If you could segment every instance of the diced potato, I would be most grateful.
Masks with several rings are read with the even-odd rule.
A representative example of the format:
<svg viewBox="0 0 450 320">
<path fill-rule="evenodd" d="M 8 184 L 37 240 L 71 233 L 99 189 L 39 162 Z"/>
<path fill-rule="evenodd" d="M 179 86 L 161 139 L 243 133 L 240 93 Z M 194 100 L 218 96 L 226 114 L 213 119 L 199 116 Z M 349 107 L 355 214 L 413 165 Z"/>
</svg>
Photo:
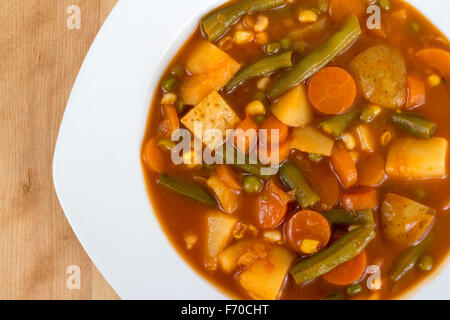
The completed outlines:
<svg viewBox="0 0 450 320">
<path fill-rule="evenodd" d="M 436 137 L 428 140 L 412 138 L 407 138 L 399 139 L 391 143 L 386 162 L 386 172 L 388 176 L 392 178 L 405 180 L 410 179 L 437 178 L 441 178 L 446 176 L 447 151 L 448 143 L 445 138 Z"/>
<path fill-rule="evenodd" d="M 240 119 L 234 111 L 220 95 L 216 90 L 210 94 L 199 104 L 185 115 L 180 121 L 194 134 L 194 124 L 197 120 L 202 123 L 202 137 L 196 136 L 196 138 L 202 140 L 204 144 L 212 150 L 216 149 L 220 144 L 220 142 L 212 136 L 205 135 L 206 130 L 219 130 L 222 135 L 223 140 L 225 141 L 226 133 L 226 129 L 233 129 L 240 123 Z"/>
<path fill-rule="evenodd" d="M 246 239 L 238 242 L 222 251 L 218 256 L 218 261 L 220 266 L 226 273 L 230 273 L 236 270 L 238 266 L 238 261 L 241 256 L 258 241 L 255 239 Z"/>
<path fill-rule="evenodd" d="M 221 205 L 225 212 L 230 214 L 234 212 L 238 208 L 239 204 L 239 195 L 236 193 L 229 187 L 217 176 L 213 174 L 207 181 L 207 185 L 213 190 L 217 197 Z"/>
<path fill-rule="evenodd" d="M 304 152 L 323 155 L 330 156 L 334 145 L 334 141 L 323 134 L 318 130 L 312 127 L 306 127 L 302 128 L 295 128 L 292 133 L 291 148 Z"/>
<path fill-rule="evenodd" d="M 397 51 L 385 45 L 379 45 L 368 49 L 358 55 L 351 63 L 351 68 L 362 91 L 366 99 L 373 103 L 386 108 L 400 108 L 406 103 L 406 82 L 407 78 L 406 71 L 406 66 L 402 55 Z"/>
<path fill-rule="evenodd" d="M 269 250 L 267 258 L 263 259 L 257 260 L 238 275 L 238 280 L 240 284 L 247 292 L 250 296 L 256 299 L 273 300 L 278 298 L 283 285 L 284 285 L 287 273 L 295 256 L 284 248 L 279 246 L 271 246 Z"/>
<path fill-rule="evenodd" d="M 423 238 L 429 229 L 435 217 L 435 210 L 405 197 L 392 193 L 388 193 L 381 207 L 381 226 L 385 237 L 393 243 L 400 247 L 405 248 L 415 244 L 415 243 Z"/>
<path fill-rule="evenodd" d="M 364 124 L 365 125 L 360 125 L 355 128 L 356 132 L 358 136 L 361 149 L 362 150 L 366 152 L 374 152 L 376 147 L 376 145 L 374 135 L 372 130 L 369 126 Z"/>
<path fill-rule="evenodd" d="M 207 256 L 207 265 L 211 266 L 217 264 L 217 257 L 220 252 L 227 246 L 232 236 L 233 230 L 237 222 L 236 218 L 230 215 L 222 213 L 217 210 L 215 210 L 208 213 L 207 220 L 207 246 L 206 250 Z"/>
<path fill-rule="evenodd" d="M 181 98 L 187 105 L 196 105 L 213 91 L 219 91 L 236 73 L 240 69 L 241 65 L 233 59 L 226 53 L 208 41 L 202 40 L 191 52 L 187 60 L 186 67 L 190 75 L 181 82 L 180 89 Z"/>
<path fill-rule="evenodd" d="M 278 102 L 272 105 L 271 109 L 273 114 L 282 122 L 288 126 L 293 127 L 298 127 L 303 126 L 310 123 L 314 118 L 314 116 L 309 103 L 304 85 L 300 84 L 290 90 L 279 98 Z"/>
</svg>

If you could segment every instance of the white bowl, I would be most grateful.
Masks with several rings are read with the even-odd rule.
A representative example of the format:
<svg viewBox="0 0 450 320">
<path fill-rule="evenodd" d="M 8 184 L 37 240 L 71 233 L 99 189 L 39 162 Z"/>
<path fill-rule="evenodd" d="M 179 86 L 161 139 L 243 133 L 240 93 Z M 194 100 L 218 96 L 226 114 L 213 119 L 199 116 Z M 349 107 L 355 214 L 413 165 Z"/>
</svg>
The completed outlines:
<svg viewBox="0 0 450 320">
<path fill-rule="evenodd" d="M 224 0 L 167 0 L 163 1 L 133 0 L 120 0 L 97 36 L 82 66 L 68 102 L 56 144 L 53 167 L 54 182 L 57 194 L 63 209 L 75 233 L 93 262 L 120 297 L 124 299 L 223 299 L 227 297 L 200 276 L 178 255 L 165 236 L 152 210 L 147 193 L 140 161 L 140 149 L 145 130 L 150 103 L 159 79 L 168 64 L 181 45 L 195 28 L 203 15 L 220 4 Z M 433 21 L 445 34 L 450 34 L 450 26 L 447 16 L 450 2 L 439 0 L 411 0 L 410 2 Z M 450 285 L 450 269 L 446 269 L 436 280 L 424 287 L 415 297 L 423 299 L 448 299 L 449 295 L 443 283 Z"/>
</svg>

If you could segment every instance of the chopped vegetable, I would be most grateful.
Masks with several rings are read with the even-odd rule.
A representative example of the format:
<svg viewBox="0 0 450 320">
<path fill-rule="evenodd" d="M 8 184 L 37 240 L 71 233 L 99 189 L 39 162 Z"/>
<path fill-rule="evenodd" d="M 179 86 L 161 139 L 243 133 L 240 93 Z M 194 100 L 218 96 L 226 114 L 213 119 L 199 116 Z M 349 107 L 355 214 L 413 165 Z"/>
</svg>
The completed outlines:
<svg viewBox="0 0 450 320">
<path fill-rule="evenodd" d="M 376 186 L 383 182 L 385 178 L 385 162 L 383 158 L 379 154 L 375 153 L 376 154 L 371 155 L 367 158 L 357 162 L 358 184 L 361 186 Z"/>
<path fill-rule="evenodd" d="M 353 150 L 356 146 L 356 142 L 354 136 L 350 133 L 344 133 L 341 138 L 344 143 L 347 150 Z"/>
<path fill-rule="evenodd" d="M 309 152 L 308 157 L 312 162 L 319 162 L 323 159 L 323 155 L 314 153 L 310 153 Z"/>
<path fill-rule="evenodd" d="M 407 98 L 406 107 L 408 109 L 410 109 L 422 106 L 426 101 L 426 91 L 424 81 L 422 80 L 418 77 L 411 75 L 409 75 L 407 79 L 407 84 L 408 94 Z"/>
<path fill-rule="evenodd" d="M 361 53 L 353 59 L 350 65 L 351 69 L 356 77 L 356 80 L 364 95 L 370 102 L 385 108 L 399 108 L 403 107 L 406 101 L 406 68 L 404 60 L 401 54 L 397 51 L 386 45 L 380 45 L 370 48 Z"/>
<path fill-rule="evenodd" d="M 208 130 L 219 130 L 221 133 L 224 140 L 226 138 L 226 129 L 234 129 L 238 124 L 241 121 L 234 111 L 220 95 L 218 92 L 214 91 L 208 96 L 198 105 L 187 113 L 181 120 L 184 126 L 189 129 L 192 133 L 197 134 L 194 130 L 194 123 L 199 120 L 202 124 L 202 137 L 196 137 L 202 140 L 204 144 L 212 150 L 216 149 L 223 142 L 216 140 L 214 136 L 204 134 Z"/>
<path fill-rule="evenodd" d="M 381 209 L 381 225 L 385 238 L 399 247 L 405 248 L 415 244 L 416 242 L 421 240 L 428 231 L 434 220 L 435 216 L 435 210 L 417 202 L 394 193 L 389 193 L 382 204 Z"/>
<path fill-rule="evenodd" d="M 381 112 L 382 111 L 381 107 L 378 106 L 373 104 L 370 104 L 367 106 L 362 110 L 360 118 L 363 122 L 368 123 L 372 122 Z"/>
<path fill-rule="evenodd" d="M 236 191 L 242 190 L 242 186 L 235 176 L 231 168 L 228 166 L 224 164 L 218 164 L 216 167 L 216 172 L 219 177 L 227 186 Z"/>
<path fill-rule="evenodd" d="M 430 48 L 421 50 L 417 54 L 417 58 L 420 62 L 425 64 L 430 67 L 440 72 L 445 78 L 450 78 L 450 53 L 446 50 L 439 48 Z"/>
<path fill-rule="evenodd" d="M 367 256 L 364 250 L 361 253 L 352 259 L 338 266 L 329 272 L 323 275 L 322 278 L 329 283 L 336 285 L 343 286 L 348 285 L 357 281 L 361 279 L 365 272 L 367 264 Z"/>
<path fill-rule="evenodd" d="M 447 158 L 447 153 L 448 143 L 446 139 L 436 137 L 428 140 L 408 138 L 397 139 L 391 143 L 386 162 L 386 172 L 389 177 L 399 179 L 408 180 L 413 179 L 436 178 L 441 178 L 446 176 Z"/>
<path fill-rule="evenodd" d="M 318 14 L 311 10 L 304 9 L 299 12 L 298 17 L 299 22 L 304 23 L 309 23 L 316 22 L 318 19 Z"/>
<path fill-rule="evenodd" d="M 346 113 L 329 118 L 321 122 L 319 126 L 323 131 L 332 136 L 338 139 L 343 133 L 356 118 L 358 114 L 358 109 L 354 108 Z"/>
<path fill-rule="evenodd" d="M 352 211 L 359 210 L 372 209 L 377 207 L 378 203 L 376 190 L 372 189 L 370 190 L 366 190 L 348 193 L 342 193 L 340 199 L 341 206 L 348 210 L 354 210 Z"/>
<path fill-rule="evenodd" d="M 175 90 L 179 82 L 178 78 L 171 76 L 169 76 L 165 78 L 162 83 L 162 88 L 164 91 L 165 92 L 169 92 Z"/>
<path fill-rule="evenodd" d="M 222 207 L 225 212 L 230 214 L 237 210 L 240 200 L 238 195 L 226 184 L 216 175 L 212 175 L 207 181 L 208 187 L 212 189 L 217 197 Z"/>
<path fill-rule="evenodd" d="M 338 291 L 336 292 L 332 292 L 323 297 L 322 300 L 345 300 L 345 296 L 343 292 Z"/>
<path fill-rule="evenodd" d="M 345 149 L 341 148 L 335 148 L 331 156 L 331 162 L 334 170 L 343 186 L 347 189 L 351 188 L 353 186 L 357 184 L 358 178 L 357 170 L 354 162 L 349 153 Z"/>
<path fill-rule="evenodd" d="M 442 81 L 441 77 L 436 74 L 433 74 L 427 78 L 428 82 L 428 83 L 431 87 L 435 87 L 441 84 L 442 82 Z"/>
<path fill-rule="evenodd" d="M 207 191 L 197 184 L 178 179 L 167 175 L 163 175 L 159 177 L 158 182 L 160 185 L 174 192 L 197 201 L 197 202 L 211 206 L 217 206 L 217 203 L 212 195 Z"/>
<path fill-rule="evenodd" d="M 392 122 L 404 130 L 413 135 L 420 138 L 426 139 L 430 139 L 435 133 L 437 128 L 437 124 L 433 122 L 427 120 L 419 116 L 415 115 L 402 114 L 398 113 L 393 113 L 390 118 Z"/>
<path fill-rule="evenodd" d="M 273 116 L 270 116 L 264 120 L 261 124 L 259 128 L 261 130 L 266 130 L 267 136 L 263 138 L 265 142 L 269 145 L 273 144 L 277 145 L 283 142 L 287 139 L 289 134 L 289 130 L 288 126 Z M 272 135 L 276 137 L 272 142 Z"/>
<path fill-rule="evenodd" d="M 334 144 L 334 141 L 323 134 L 315 128 L 310 126 L 300 128 L 295 128 L 292 133 L 291 144 L 291 148 L 304 152 L 311 153 L 320 154 L 326 156 L 330 156 L 332 152 Z"/>
<path fill-rule="evenodd" d="M 330 210 L 322 212 L 322 213 L 327 219 L 330 223 L 340 225 L 369 225 L 374 223 L 373 213 L 372 210 L 351 211 L 345 210 Z"/>
<path fill-rule="evenodd" d="M 279 78 L 269 91 L 269 97 L 273 100 L 278 98 L 286 91 L 311 77 L 323 67 L 329 63 L 333 58 L 346 49 L 358 38 L 361 33 L 361 29 L 357 17 L 353 15 L 338 32 L 333 35 L 324 43 L 318 48 L 307 56 L 290 70 Z"/>
<path fill-rule="evenodd" d="M 246 176 L 243 183 L 244 189 L 247 193 L 257 193 L 261 190 L 262 186 L 262 182 L 261 181 L 258 177 L 254 176 Z"/>
<path fill-rule="evenodd" d="M 292 65 L 292 50 L 278 55 L 264 58 L 244 68 L 237 73 L 224 88 L 229 92 L 230 92 L 247 80 L 260 77 L 269 75 L 278 70 L 291 67 Z"/>
<path fill-rule="evenodd" d="M 347 288 L 347 294 L 350 296 L 354 296 L 359 294 L 363 292 L 364 289 L 362 284 L 361 283 L 357 283 Z"/>
<path fill-rule="evenodd" d="M 280 6 L 284 4 L 286 0 L 245 0 L 237 3 L 226 6 L 219 9 L 210 14 L 202 20 L 201 24 L 202 30 L 206 38 L 210 41 L 214 41 L 218 39 L 236 22 L 245 15 L 260 12 Z"/>
<path fill-rule="evenodd" d="M 362 18 L 365 12 L 365 7 L 362 0 L 330 0 L 330 8 L 329 10 L 330 16 L 334 24 L 338 24 L 344 21 L 349 18 L 353 13 L 357 18 Z"/>
<path fill-rule="evenodd" d="M 295 195 L 297 203 L 304 209 L 311 207 L 318 203 L 320 199 L 316 192 L 312 189 L 298 166 L 292 162 L 288 161 L 280 168 L 279 173 L 280 178 L 284 184 L 290 188 L 291 190 L 295 190 Z"/>
<path fill-rule="evenodd" d="M 252 119 L 247 117 L 240 123 L 238 125 L 235 129 L 235 136 L 234 143 L 237 149 L 242 153 L 247 154 L 252 147 L 253 147 L 257 140 L 258 134 L 258 126 Z"/>
<path fill-rule="evenodd" d="M 267 146 L 266 152 L 263 152 L 260 144 L 259 154 L 258 154 L 260 162 L 264 164 L 278 167 L 282 163 L 288 158 L 291 152 L 291 143 L 289 139 L 288 139 L 278 145 L 271 145 Z M 272 152 L 278 152 L 278 156 Z M 272 158 L 273 155 L 273 160 Z"/>
<path fill-rule="evenodd" d="M 319 35 L 321 35 L 323 31 L 330 27 L 330 21 L 327 17 L 323 16 L 318 20 L 314 23 L 309 24 L 293 31 L 288 34 L 288 39 L 292 42 L 300 41 L 302 43 L 307 40 L 313 39 Z"/>
<path fill-rule="evenodd" d="M 301 84 L 299 84 L 281 96 L 277 102 L 271 106 L 271 110 L 274 115 L 281 121 L 285 124 L 291 127 L 298 127 L 306 125 L 310 123 L 314 118 L 307 96 L 305 87 Z"/>
<path fill-rule="evenodd" d="M 244 163 L 240 163 L 237 161 L 242 155 L 236 154 L 240 151 L 234 150 L 227 150 L 226 147 L 224 151 L 219 148 L 214 152 L 221 154 L 223 158 L 225 163 L 230 164 L 234 167 L 245 173 L 257 176 L 265 180 L 269 180 L 269 176 L 265 175 L 264 170 L 269 171 L 269 168 L 264 166 L 260 163 L 252 164 L 249 162 L 249 158 L 245 157 Z"/>
<path fill-rule="evenodd" d="M 418 268 L 419 266 L 420 270 L 424 272 L 428 272 L 432 270 L 433 268 L 433 264 L 434 264 L 433 260 L 431 256 L 426 255 L 426 256 L 421 257 L 418 263 Z"/>
<path fill-rule="evenodd" d="M 238 266 L 238 261 L 241 256 L 258 241 L 254 239 L 246 239 L 238 242 L 222 251 L 218 255 L 218 261 L 220 266 L 226 273 L 230 273 L 236 270 Z"/>
<path fill-rule="evenodd" d="M 157 143 L 157 138 L 153 138 L 146 143 L 143 150 L 143 156 L 144 162 L 149 169 L 157 173 L 163 173 L 166 169 L 165 160 L 162 152 Z"/>
<path fill-rule="evenodd" d="M 158 140 L 157 143 L 160 148 L 165 151 L 170 151 L 176 146 L 176 142 L 173 141 L 169 138 L 162 138 Z"/>
<path fill-rule="evenodd" d="M 365 124 L 361 124 L 356 127 L 355 130 L 358 136 L 361 150 L 366 152 L 370 152 L 370 153 L 374 152 L 376 147 L 375 142 L 377 140 L 375 140 L 372 128 Z"/>
<path fill-rule="evenodd" d="M 268 44 L 264 47 L 264 49 L 265 53 L 270 56 L 270 55 L 274 55 L 280 52 L 282 48 L 281 43 L 279 42 L 273 42 Z"/>
<path fill-rule="evenodd" d="M 331 115 L 340 114 L 348 110 L 353 104 L 355 100 L 357 91 L 356 84 L 351 75 L 344 69 L 337 67 L 327 67 L 317 72 L 310 80 L 308 88 L 308 94 L 312 105 L 320 112 L 324 114 Z"/>
<path fill-rule="evenodd" d="M 291 268 L 290 272 L 297 284 L 301 284 L 310 280 L 314 279 L 327 273 L 342 264 L 352 259 L 361 253 L 365 248 L 374 238 L 376 234 L 371 224 L 351 231 L 335 242 L 331 246 L 315 255 L 301 261 Z"/>
<path fill-rule="evenodd" d="M 326 246 L 330 240 L 331 236 L 331 228 L 327 219 L 318 212 L 310 210 L 304 210 L 296 213 L 288 220 L 285 229 L 285 233 L 287 241 L 292 248 L 299 253 L 308 254 L 312 254 L 317 252 Z"/>
<path fill-rule="evenodd" d="M 167 136 L 171 136 L 172 133 L 180 127 L 178 115 L 176 108 L 172 105 L 163 105 L 162 107 L 164 116 L 160 126 L 160 130 Z"/>
<path fill-rule="evenodd" d="M 265 230 L 272 229 L 279 225 L 283 220 L 287 212 L 287 205 L 292 199 L 292 197 L 277 186 L 273 181 L 269 181 L 266 185 L 265 189 L 261 193 L 258 197 L 257 201 L 256 214 L 256 219 L 258 226 Z"/>
<path fill-rule="evenodd" d="M 263 115 L 267 112 L 266 111 L 264 104 L 259 100 L 255 100 L 251 102 L 246 106 L 245 111 L 247 117 L 254 116 Z"/>
</svg>

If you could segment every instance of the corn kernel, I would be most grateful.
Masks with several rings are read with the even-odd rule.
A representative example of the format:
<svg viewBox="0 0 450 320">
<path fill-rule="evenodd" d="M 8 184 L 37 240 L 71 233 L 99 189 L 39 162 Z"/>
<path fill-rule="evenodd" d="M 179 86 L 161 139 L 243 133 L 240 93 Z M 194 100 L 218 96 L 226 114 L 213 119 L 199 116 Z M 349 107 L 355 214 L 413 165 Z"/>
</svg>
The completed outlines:
<svg viewBox="0 0 450 320">
<path fill-rule="evenodd" d="M 299 21 L 303 23 L 307 23 L 316 22 L 318 19 L 318 14 L 311 10 L 302 10 L 299 12 L 298 19 Z"/>
<path fill-rule="evenodd" d="M 261 91 L 265 91 L 267 88 L 270 82 L 270 77 L 263 77 L 258 80 L 256 85 L 259 90 Z"/>
<path fill-rule="evenodd" d="M 219 48 L 225 51 L 230 50 L 232 48 L 233 44 L 233 38 L 229 36 L 227 36 L 225 37 L 219 41 L 219 45 L 218 43 Z"/>
<path fill-rule="evenodd" d="M 268 28 L 269 24 L 269 19 L 267 16 L 263 15 L 258 15 L 257 18 L 256 22 L 254 26 L 254 31 L 257 32 L 262 32 L 264 31 Z"/>
<path fill-rule="evenodd" d="M 258 32 L 257 34 L 256 32 L 255 39 L 256 43 L 260 45 L 266 45 L 269 41 L 269 37 L 268 33 L 264 32 Z"/>
<path fill-rule="evenodd" d="M 259 100 L 254 100 L 247 105 L 245 111 L 246 111 L 246 115 L 249 116 L 263 115 L 267 112 L 266 111 L 264 104 Z"/>
<path fill-rule="evenodd" d="M 442 81 L 440 77 L 437 75 L 435 74 L 428 77 L 428 82 L 430 86 L 435 87 L 433 86 L 438 86 L 441 82 Z"/>
<path fill-rule="evenodd" d="M 183 157 L 183 163 L 190 169 L 194 169 L 200 167 L 201 165 L 195 163 L 195 152 L 192 150 L 183 154 L 182 159 Z"/>
<path fill-rule="evenodd" d="M 306 254 L 313 254 L 317 252 L 318 251 L 318 247 L 320 243 L 319 241 L 315 240 L 307 239 L 303 239 L 305 240 L 302 240 L 300 248 L 303 253 Z"/>
<path fill-rule="evenodd" d="M 347 150 L 353 150 L 355 148 L 356 144 L 355 138 L 354 138 L 352 134 L 348 133 L 346 133 L 342 135 L 342 140 L 346 146 Z"/>
<path fill-rule="evenodd" d="M 164 105 L 172 105 L 176 103 L 177 99 L 177 95 L 173 93 L 165 93 L 161 101 L 161 104 Z"/>
<path fill-rule="evenodd" d="M 383 133 L 381 137 L 381 142 L 382 146 L 385 146 L 389 144 L 392 139 L 392 137 L 393 137 L 391 132 L 389 131 L 387 131 Z"/>
<path fill-rule="evenodd" d="M 281 231 L 275 230 L 271 230 L 269 231 L 265 231 L 263 235 L 264 239 L 270 242 L 276 243 L 281 241 L 282 240 L 282 236 L 280 232 Z"/>
<path fill-rule="evenodd" d="M 234 42 L 237 44 L 244 44 L 252 42 L 254 40 L 255 36 L 254 32 L 250 31 L 246 31 L 240 30 L 241 31 L 236 31 L 234 34 Z"/>
<path fill-rule="evenodd" d="M 186 246 L 187 249 L 190 250 L 194 247 L 197 242 L 199 238 L 196 234 L 191 231 L 188 231 L 184 233 L 183 236 Z"/>
<path fill-rule="evenodd" d="M 359 153 L 356 151 L 350 151 L 349 153 L 352 159 L 355 163 L 358 161 L 359 157 Z"/>
</svg>

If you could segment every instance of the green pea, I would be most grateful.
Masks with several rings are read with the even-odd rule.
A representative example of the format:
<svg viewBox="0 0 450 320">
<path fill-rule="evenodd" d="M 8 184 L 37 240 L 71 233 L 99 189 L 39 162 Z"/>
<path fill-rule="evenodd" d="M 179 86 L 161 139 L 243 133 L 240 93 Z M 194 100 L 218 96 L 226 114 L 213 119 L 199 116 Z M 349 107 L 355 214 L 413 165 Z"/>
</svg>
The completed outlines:
<svg viewBox="0 0 450 320">
<path fill-rule="evenodd" d="M 341 292 L 332 292 L 326 295 L 326 296 L 321 299 L 323 300 L 345 300 L 345 297 L 343 293 Z"/>
<path fill-rule="evenodd" d="M 263 115 L 259 115 L 255 116 L 254 121 L 258 124 L 260 124 L 265 120 L 265 116 Z"/>
<path fill-rule="evenodd" d="M 283 50 L 289 50 L 291 47 L 291 40 L 288 38 L 283 38 L 280 42 L 281 46 Z"/>
<path fill-rule="evenodd" d="M 416 22 L 411 22 L 409 25 L 410 29 L 415 33 L 416 33 L 420 32 L 421 28 L 419 24 Z"/>
<path fill-rule="evenodd" d="M 433 258 L 430 256 L 427 255 L 420 258 L 418 266 L 419 266 L 420 270 L 424 272 L 428 272 L 432 270 L 434 263 Z"/>
<path fill-rule="evenodd" d="M 162 83 L 162 87 L 165 92 L 173 91 L 177 86 L 178 84 L 178 79 L 172 76 L 169 76 L 165 78 Z"/>
<path fill-rule="evenodd" d="M 175 142 L 168 138 L 163 138 L 159 140 L 158 141 L 158 146 L 165 151 L 170 151 L 176 146 L 176 142 Z"/>
<path fill-rule="evenodd" d="M 253 97 L 254 100 L 258 100 L 264 103 L 265 103 L 267 102 L 267 98 L 265 93 L 261 91 L 259 91 L 255 93 Z"/>
<path fill-rule="evenodd" d="M 244 179 L 244 181 L 243 186 L 245 191 L 249 193 L 256 193 L 260 191 L 262 187 L 262 183 L 260 179 L 258 177 L 254 176 L 246 176 Z"/>
<path fill-rule="evenodd" d="M 353 296 L 359 294 L 363 291 L 363 287 L 362 284 L 358 283 L 359 284 L 355 284 L 347 288 L 347 294 L 351 296 Z"/>
<path fill-rule="evenodd" d="M 183 113 L 185 109 L 185 105 L 183 101 L 180 99 L 179 98 L 176 102 L 175 106 L 178 114 L 182 114 Z"/>
<path fill-rule="evenodd" d="M 427 195 L 426 189 L 421 187 L 414 189 L 414 193 L 417 198 L 421 200 L 425 199 Z"/>
<path fill-rule="evenodd" d="M 204 168 L 208 170 L 214 170 L 214 165 L 212 164 L 208 164 L 204 163 Z"/>
<path fill-rule="evenodd" d="M 266 54 L 271 55 L 276 54 L 281 51 L 282 48 L 280 43 L 278 42 L 273 42 L 265 46 L 265 50 Z"/>
<path fill-rule="evenodd" d="M 320 154 L 310 153 L 309 155 L 308 153 L 308 158 L 313 162 L 320 162 L 323 158 L 324 157 Z"/>
<path fill-rule="evenodd" d="M 185 71 L 183 67 L 181 65 L 175 64 L 177 65 L 172 66 L 170 70 L 170 74 L 178 78 L 180 78 L 184 75 Z"/>
</svg>

